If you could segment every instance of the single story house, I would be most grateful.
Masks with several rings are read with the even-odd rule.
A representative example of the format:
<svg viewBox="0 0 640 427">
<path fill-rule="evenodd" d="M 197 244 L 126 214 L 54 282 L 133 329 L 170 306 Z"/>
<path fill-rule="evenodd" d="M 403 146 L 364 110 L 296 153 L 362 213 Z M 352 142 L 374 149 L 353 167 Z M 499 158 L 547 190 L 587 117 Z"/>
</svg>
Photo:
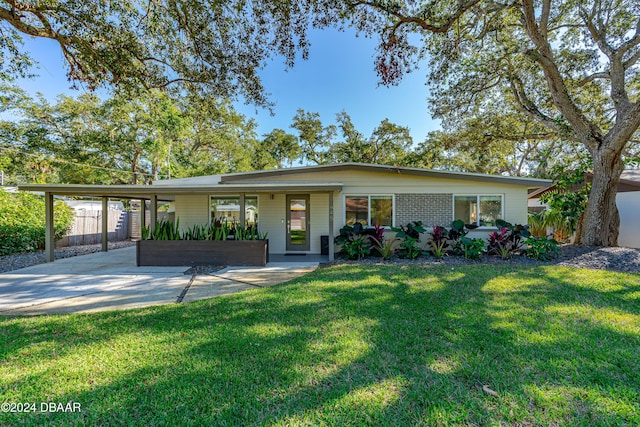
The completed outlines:
<svg viewBox="0 0 640 427">
<path fill-rule="evenodd" d="M 539 179 L 430 170 L 418 168 L 352 163 L 312 166 L 157 181 L 150 186 L 116 185 L 112 186 L 90 185 L 22 185 L 21 190 L 45 192 L 47 203 L 47 224 L 52 224 L 52 196 L 59 194 L 100 196 L 106 205 L 108 198 L 150 199 L 151 224 L 155 223 L 158 200 L 169 201 L 182 230 L 197 224 L 206 224 L 215 219 L 215 211 L 223 206 L 238 206 L 239 224 L 246 224 L 248 219 L 256 221 L 261 232 L 268 232 L 270 254 L 321 254 L 324 250 L 321 246 L 322 236 L 330 243 L 344 225 L 358 222 L 368 226 L 390 227 L 404 225 L 412 221 L 421 221 L 426 226 L 449 226 L 455 218 L 477 225 L 474 235 L 485 236 L 495 228 L 495 221 L 500 218 L 513 223 L 527 223 L 527 191 L 550 186 L 552 181 Z M 334 244 L 329 244 L 326 252 L 330 260 L 334 255 Z"/>
<path fill-rule="evenodd" d="M 619 183 L 617 188 L 616 201 L 620 217 L 620 225 L 618 243 L 620 247 L 640 248 L 640 220 L 637 213 L 640 212 L 640 170 L 625 170 L 621 175 Z M 530 192 L 528 199 L 528 205 L 530 210 L 538 212 L 549 207 L 540 201 L 540 196 L 556 188 L 552 185 L 547 187 L 538 189 Z M 592 178 L 592 174 L 588 173 L 586 177 L 588 183 Z"/>
</svg>

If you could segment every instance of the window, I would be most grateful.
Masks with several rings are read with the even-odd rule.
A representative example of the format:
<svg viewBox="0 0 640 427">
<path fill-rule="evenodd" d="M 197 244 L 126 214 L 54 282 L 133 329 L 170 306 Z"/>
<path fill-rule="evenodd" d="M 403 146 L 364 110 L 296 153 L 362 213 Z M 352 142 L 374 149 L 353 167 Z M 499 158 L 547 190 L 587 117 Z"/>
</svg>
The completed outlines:
<svg viewBox="0 0 640 427">
<path fill-rule="evenodd" d="M 467 224 L 474 224 L 481 226 L 494 227 L 496 219 L 502 219 L 502 195 L 461 195 L 459 196 L 454 196 L 454 220 L 462 220 Z"/>
<path fill-rule="evenodd" d="M 226 223 L 238 223 L 240 220 L 240 196 L 226 196 L 222 197 L 216 196 L 211 196 L 211 216 L 212 222 Z M 258 221 L 258 207 L 257 196 L 245 196 L 245 226 L 249 226 L 256 225 Z"/>
<path fill-rule="evenodd" d="M 356 223 L 360 223 L 366 226 L 383 226 L 388 227 L 392 226 L 393 212 L 393 196 L 390 195 L 386 196 L 373 195 L 371 196 L 345 196 L 345 224 L 352 225 Z"/>
</svg>

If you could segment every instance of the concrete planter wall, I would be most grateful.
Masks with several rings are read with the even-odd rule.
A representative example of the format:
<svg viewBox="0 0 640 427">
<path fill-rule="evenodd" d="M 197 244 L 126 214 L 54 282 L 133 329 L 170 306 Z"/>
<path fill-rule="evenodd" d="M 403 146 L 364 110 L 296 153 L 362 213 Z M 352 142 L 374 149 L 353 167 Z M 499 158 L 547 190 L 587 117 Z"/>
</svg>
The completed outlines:
<svg viewBox="0 0 640 427">
<path fill-rule="evenodd" d="M 136 247 L 137 266 L 185 266 L 208 265 L 249 266 L 265 266 L 268 261 L 268 240 L 251 240 L 241 241 L 229 240 L 221 241 L 199 240 L 139 240 Z"/>
</svg>

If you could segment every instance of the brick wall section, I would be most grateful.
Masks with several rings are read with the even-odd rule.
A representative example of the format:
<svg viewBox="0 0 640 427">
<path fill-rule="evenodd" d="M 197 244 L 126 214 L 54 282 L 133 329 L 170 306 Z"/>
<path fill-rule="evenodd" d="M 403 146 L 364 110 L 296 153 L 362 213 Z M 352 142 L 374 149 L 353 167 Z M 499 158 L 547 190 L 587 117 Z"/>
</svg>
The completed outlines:
<svg viewBox="0 0 640 427">
<path fill-rule="evenodd" d="M 453 194 L 396 194 L 395 201 L 395 222 L 396 226 L 404 225 L 413 221 L 422 221 L 423 225 L 430 227 L 438 225 L 443 226 L 449 226 L 453 218 L 452 205 Z"/>
</svg>

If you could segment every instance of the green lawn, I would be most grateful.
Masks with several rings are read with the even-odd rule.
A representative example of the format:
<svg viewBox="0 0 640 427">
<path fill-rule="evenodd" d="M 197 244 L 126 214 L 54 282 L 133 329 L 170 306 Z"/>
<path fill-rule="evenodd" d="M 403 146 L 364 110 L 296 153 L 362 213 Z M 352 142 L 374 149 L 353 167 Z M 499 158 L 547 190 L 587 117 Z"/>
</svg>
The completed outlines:
<svg viewBox="0 0 640 427">
<path fill-rule="evenodd" d="M 640 275 L 563 268 L 494 266 L 438 267 L 348 265 L 323 269 L 285 285 L 231 295 L 195 303 L 99 314 L 0 319 L 0 402 L 80 402 L 82 413 L 0 414 L 0 425 L 40 424 L 53 425 L 426 425 L 592 426 L 596 425 L 640 425 Z M 499 394 L 495 396 L 481 390 L 485 385 Z"/>
</svg>

